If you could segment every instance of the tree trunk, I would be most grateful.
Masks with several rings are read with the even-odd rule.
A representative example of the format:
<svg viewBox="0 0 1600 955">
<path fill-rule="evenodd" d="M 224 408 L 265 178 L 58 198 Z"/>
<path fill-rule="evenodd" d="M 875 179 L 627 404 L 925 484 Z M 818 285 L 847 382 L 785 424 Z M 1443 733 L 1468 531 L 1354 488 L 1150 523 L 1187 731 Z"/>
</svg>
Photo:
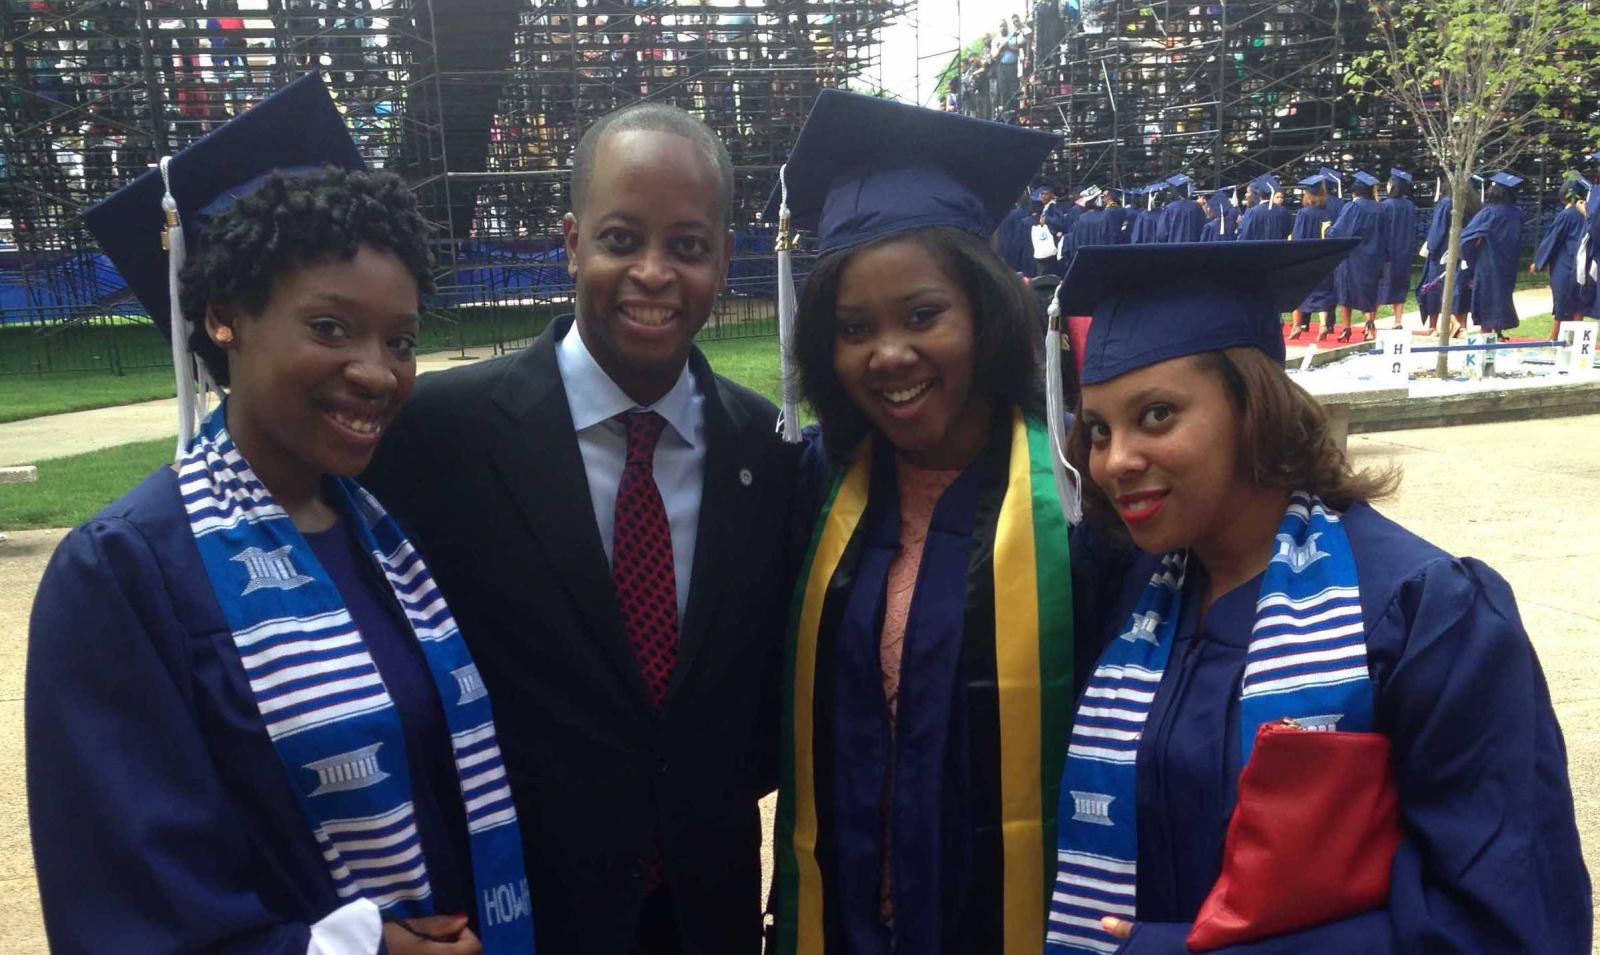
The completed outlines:
<svg viewBox="0 0 1600 955">
<path fill-rule="evenodd" d="M 1459 277 L 1459 263 L 1461 259 L 1461 236 L 1465 226 L 1465 209 L 1471 187 L 1470 172 L 1458 172 L 1451 179 L 1452 204 L 1448 245 L 1443 265 L 1444 269 L 1441 310 L 1438 331 L 1438 345 L 1447 347 L 1450 343 L 1455 287 Z M 1448 352 L 1441 351 L 1437 353 L 1436 376 L 1442 380 L 1448 376 Z"/>
</svg>

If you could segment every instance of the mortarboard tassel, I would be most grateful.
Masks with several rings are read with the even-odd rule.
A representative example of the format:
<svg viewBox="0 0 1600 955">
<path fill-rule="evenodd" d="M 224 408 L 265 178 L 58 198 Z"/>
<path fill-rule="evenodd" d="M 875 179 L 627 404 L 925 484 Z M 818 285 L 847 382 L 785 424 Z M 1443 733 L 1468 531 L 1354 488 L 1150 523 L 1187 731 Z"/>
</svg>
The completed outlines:
<svg viewBox="0 0 1600 955">
<path fill-rule="evenodd" d="M 778 426 L 784 442 L 797 443 L 802 439 L 798 404 L 796 375 L 792 357 L 794 342 L 797 299 L 792 269 L 791 255 L 795 241 L 790 229 L 790 211 L 787 203 L 786 164 L 779 170 L 780 188 L 779 229 L 776 242 L 778 281 L 777 295 L 778 307 L 778 329 L 780 342 L 781 406 Z"/>
<path fill-rule="evenodd" d="M 1436 186 L 1434 200 L 1436 203 L 1440 200 L 1442 193 L 1442 177 L 1436 175 Z"/>
<path fill-rule="evenodd" d="M 1065 452 L 1065 398 L 1062 377 L 1063 343 L 1062 320 L 1059 295 L 1052 298 L 1048 313 L 1048 322 L 1045 346 L 1047 421 L 1051 450 L 1052 472 L 1064 518 L 1071 526 L 1082 522 L 1082 479 L 1078 471 L 1068 462 Z"/>
<path fill-rule="evenodd" d="M 180 275 L 186 260 L 186 246 L 177 204 L 171 190 L 169 170 L 170 157 L 163 157 L 159 164 L 164 191 L 161 203 L 165 216 L 164 246 L 168 252 L 170 331 L 172 358 L 176 381 L 179 421 L 175 460 L 181 459 L 207 410 L 204 403 L 205 391 L 218 391 L 217 387 L 189 349 L 190 325 L 181 309 L 181 288 Z"/>
</svg>

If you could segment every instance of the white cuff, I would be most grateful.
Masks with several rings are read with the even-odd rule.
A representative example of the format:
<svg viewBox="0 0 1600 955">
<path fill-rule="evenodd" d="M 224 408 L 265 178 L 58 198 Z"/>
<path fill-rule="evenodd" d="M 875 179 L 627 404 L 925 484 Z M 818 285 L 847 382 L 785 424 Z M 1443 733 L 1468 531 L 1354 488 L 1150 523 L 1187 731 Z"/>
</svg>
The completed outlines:
<svg viewBox="0 0 1600 955">
<path fill-rule="evenodd" d="M 311 936 L 306 955 L 376 955 L 382 938 L 382 920 L 378 907 L 368 899 L 359 898 L 334 911 L 311 926 Z"/>
</svg>

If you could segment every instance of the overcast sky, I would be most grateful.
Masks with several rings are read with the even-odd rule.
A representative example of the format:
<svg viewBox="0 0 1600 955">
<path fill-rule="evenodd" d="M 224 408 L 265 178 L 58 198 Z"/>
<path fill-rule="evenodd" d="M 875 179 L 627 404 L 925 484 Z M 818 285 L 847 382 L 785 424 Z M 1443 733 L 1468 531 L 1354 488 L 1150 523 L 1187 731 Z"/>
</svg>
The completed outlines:
<svg viewBox="0 0 1600 955">
<path fill-rule="evenodd" d="M 947 63 L 954 50 L 996 28 L 1000 19 L 1015 13 L 1026 15 L 1030 4 L 1025 0 L 919 0 L 913 13 L 885 30 L 883 36 L 882 83 L 892 92 L 905 101 L 917 101 L 920 75 L 920 103 L 930 104 L 940 71 Z"/>
</svg>

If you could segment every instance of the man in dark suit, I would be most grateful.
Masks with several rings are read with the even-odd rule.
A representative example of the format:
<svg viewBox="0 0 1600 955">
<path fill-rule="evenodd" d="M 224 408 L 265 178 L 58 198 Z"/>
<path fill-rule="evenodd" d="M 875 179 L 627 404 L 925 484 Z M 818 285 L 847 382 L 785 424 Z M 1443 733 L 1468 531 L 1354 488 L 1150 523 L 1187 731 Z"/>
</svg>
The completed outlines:
<svg viewBox="0 0 1600 955">
<path fill-rule="evenodd" d="M 774 433 L 776 410 L 765 398 L 714 375 L 693 343 L 724 280 L 732 242 L 727 230 L 733 180 L 727 152 L 702 123 L 671 107 L 651 103 L 610 114 L 587 132 L 574 157 L 573 210 L 563 221 L 570 271 L 576 282 L 576 319 L 560 319 L 522 353 L 423 378 L 365 478 L 375 493 L 418 536 L 478 663 L 492 701 L 521 822 L 538 945 L 544 955 L 660 953 L 754 954 L 760 946 L 758 798 L 774 785 L 777 677 L 789 587 L 783 566 L 793 458 Z"/>
</svg>

